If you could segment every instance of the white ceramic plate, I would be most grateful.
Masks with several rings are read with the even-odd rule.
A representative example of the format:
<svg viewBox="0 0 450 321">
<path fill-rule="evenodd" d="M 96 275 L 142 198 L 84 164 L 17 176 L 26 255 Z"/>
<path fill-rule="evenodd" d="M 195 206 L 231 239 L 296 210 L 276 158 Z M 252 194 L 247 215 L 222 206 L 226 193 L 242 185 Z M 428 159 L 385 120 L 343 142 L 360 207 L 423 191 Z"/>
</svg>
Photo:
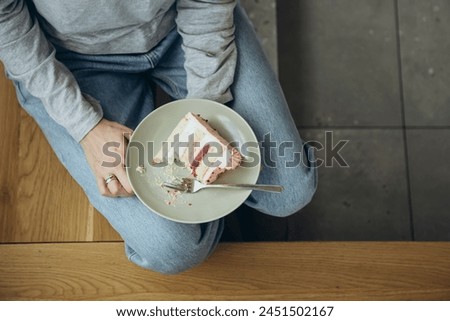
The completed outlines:
<svg viewBox="0 0 450 321">
<path fill-rule="evenodd" d="M 182 194 L 175 197 L 168 193 L 168 189 L 161 187 L 162 181 L 171 181 L 177 177 L 189 177 L 189 171 L 176 165 L 170 165 L 163 167 L 158 167 L 152 164 L 153 157 L 159 150 L 161 146 L 184 115 L 189 112 L 199 114 L 229 142 L 238 142 L 236 146 L 244 157 L 245 161 L 243 165 L 232 171 L 223 173 L 216 183 L 256 183 L 260 172 L 260 153 L 256 137 L 251 128 L 243 118 L 227 106 L 209 100 L 193 99 L 186 99 L 172 102 L 158 108 L 150 114 L 141 122 L 132 135 L 127 152 L 127 174 L 136 195 L 152 211 L 170 220 L 185 223 L 201 223 L 216 220 L 230 213 L 242 204 L 252 191 L 215 189 L 203 190 L 193 194 Z M 143 164 L 145 168 L 145 173 L 139 173 L 136 168 Z"/>
</svg>

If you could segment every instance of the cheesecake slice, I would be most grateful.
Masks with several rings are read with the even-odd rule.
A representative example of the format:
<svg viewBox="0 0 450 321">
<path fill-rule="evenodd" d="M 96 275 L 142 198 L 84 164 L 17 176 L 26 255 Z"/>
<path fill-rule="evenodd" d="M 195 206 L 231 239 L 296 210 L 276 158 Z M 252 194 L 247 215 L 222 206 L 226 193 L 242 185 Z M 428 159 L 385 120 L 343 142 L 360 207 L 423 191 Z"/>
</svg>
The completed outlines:
<svg viewBox="0 0 450 321">
<path fill-rule="evenodd" d="M 239 166 L 242 160 L 242 157 L 238 150 L 230 145 L 218 132 L 209 125 L 207 120 L 198 115 L 188 112 L 180 121 L 163 144 L 161 148 L 154 158 L 154 163 L 182 163 L 185 167 L 189 169 L 193 177 L 205 184 L 209 184 L 215 181 L 225 171 L 232 170 Z"/>
</svg>

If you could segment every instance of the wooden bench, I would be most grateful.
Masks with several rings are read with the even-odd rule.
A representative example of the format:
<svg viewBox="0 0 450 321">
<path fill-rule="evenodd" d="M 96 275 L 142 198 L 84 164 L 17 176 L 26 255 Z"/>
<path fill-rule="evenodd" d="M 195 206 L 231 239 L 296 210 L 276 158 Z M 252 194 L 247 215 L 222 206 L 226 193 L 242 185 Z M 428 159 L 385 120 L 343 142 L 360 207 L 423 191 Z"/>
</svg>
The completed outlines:
<svg viewBox="0 0 450 321">
<path fill-rule="evenodd" d="M 162 275 L 142 269 L 128 262 L 124 255 L 122 242 L 99 243 L 27 244 L 0 245 L 0 300 L 225 300 L 446 300 L 450 299 L 450 243 L 377 242 L 371 243 L 346 242 L 298 243 L 222 243 L 214 254 L 202 265 L 179 275 Z"/>
</svg>

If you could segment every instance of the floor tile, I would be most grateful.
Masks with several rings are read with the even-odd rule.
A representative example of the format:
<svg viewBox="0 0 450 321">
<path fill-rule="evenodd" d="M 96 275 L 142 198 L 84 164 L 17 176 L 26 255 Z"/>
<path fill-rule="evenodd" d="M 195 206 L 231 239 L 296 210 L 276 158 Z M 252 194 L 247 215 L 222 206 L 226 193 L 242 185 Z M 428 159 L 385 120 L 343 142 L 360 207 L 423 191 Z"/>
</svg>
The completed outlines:
<svg viewBox="0 0 450 321">
<path fill-rule="evenodd" d="M 450 43 L 449 39 L 450 29 L 450 2 L 446 0 L 423 1 L 419 0 L 399 0 L 399 16 L 401 52 L 406 124 L 410 126 L 450 126 L 450 92 L 449 88 L 450 80 Z"/>
<path fill-rule="evenodd" d="M 412 209 L 415 234 L 415 239 L 422 241 L 450 241 L 450 143 L 450 129 L 445 130 L 431 129 L 433 130 L 417 129 L 417 130 L 407 130 L 407 138 L 408 146 Z"/>
<path fill-rule="evenodd" d="M 289 217 L 288 226 L 288 240 L 408 240 L 412 238 L 411 232 L 405 160 L 404 154 L 403 135 L 401 130 L 368 130 L 363 129 L 349 130 L 333 130 L 327 134 L 325 130 L 301 130 L 304 139 L 325 146 L 328 140 L 328 167 L 323 165 L 319 168 L 319 186 L 313 201 L 305 208 L 293 216 Z M 339 141 L 349 141 L 340 149 L 335 147 L 343 159 L 349 167 L 340 167 L 337 162 L 331 163 L 331 147 L 338 146 Z M 327 160 L 325 149 L 317 153 L 318 159 Z M 331 134 L 333 140 L 331 144 Z"/>
<path fill-rule="evenodd" d="M 397 126 L 402 124 L 400 96 L 394 1 L 378 0 L 365 0 L 361 1 L 347 0 L 334 1 L 324 0 L 315 0 L 289 1 L 278 1 L 279 68 L 280 80 L 297 125 L 308 126 Z"/>
</svg>

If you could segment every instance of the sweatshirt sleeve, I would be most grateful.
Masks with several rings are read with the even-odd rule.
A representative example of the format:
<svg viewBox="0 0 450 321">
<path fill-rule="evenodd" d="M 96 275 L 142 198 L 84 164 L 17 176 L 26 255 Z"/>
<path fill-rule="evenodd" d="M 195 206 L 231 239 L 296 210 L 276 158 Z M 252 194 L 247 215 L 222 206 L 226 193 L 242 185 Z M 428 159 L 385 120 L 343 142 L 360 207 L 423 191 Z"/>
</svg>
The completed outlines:
<svg viewBox="0 0 450 321">
<path fill-rule="evenodd" d="M 183 49 L 185 53 L 185 68 L 187 75 L 188 98 L 202 98 L 214 100 L 221 103 L 225 103 L 233 99 L 230 88 L 233 82 L 236 65 L 237 53 L 234 38 L 234 9 L 236 5 L 236 0 L 177 0 L 177 16 L 176 20 L 178 31 L 183 39 Z"/>
<path fill-rule="evenodd" d="M 42 32 L 36 19 L 31 16 L 24 0 L 0 0 L 0 58 L 11 79 L 22 83 L 29 93 L 41 100 L 48 114 L 59 124 L 66 128 L 72 137 L 78 142 L 102 119 L 102 111 L 100 106 L 93 100 L 83 96 L 73 75 L 66 67 L 55 58 L 55 50 Z"/>
</svg>

